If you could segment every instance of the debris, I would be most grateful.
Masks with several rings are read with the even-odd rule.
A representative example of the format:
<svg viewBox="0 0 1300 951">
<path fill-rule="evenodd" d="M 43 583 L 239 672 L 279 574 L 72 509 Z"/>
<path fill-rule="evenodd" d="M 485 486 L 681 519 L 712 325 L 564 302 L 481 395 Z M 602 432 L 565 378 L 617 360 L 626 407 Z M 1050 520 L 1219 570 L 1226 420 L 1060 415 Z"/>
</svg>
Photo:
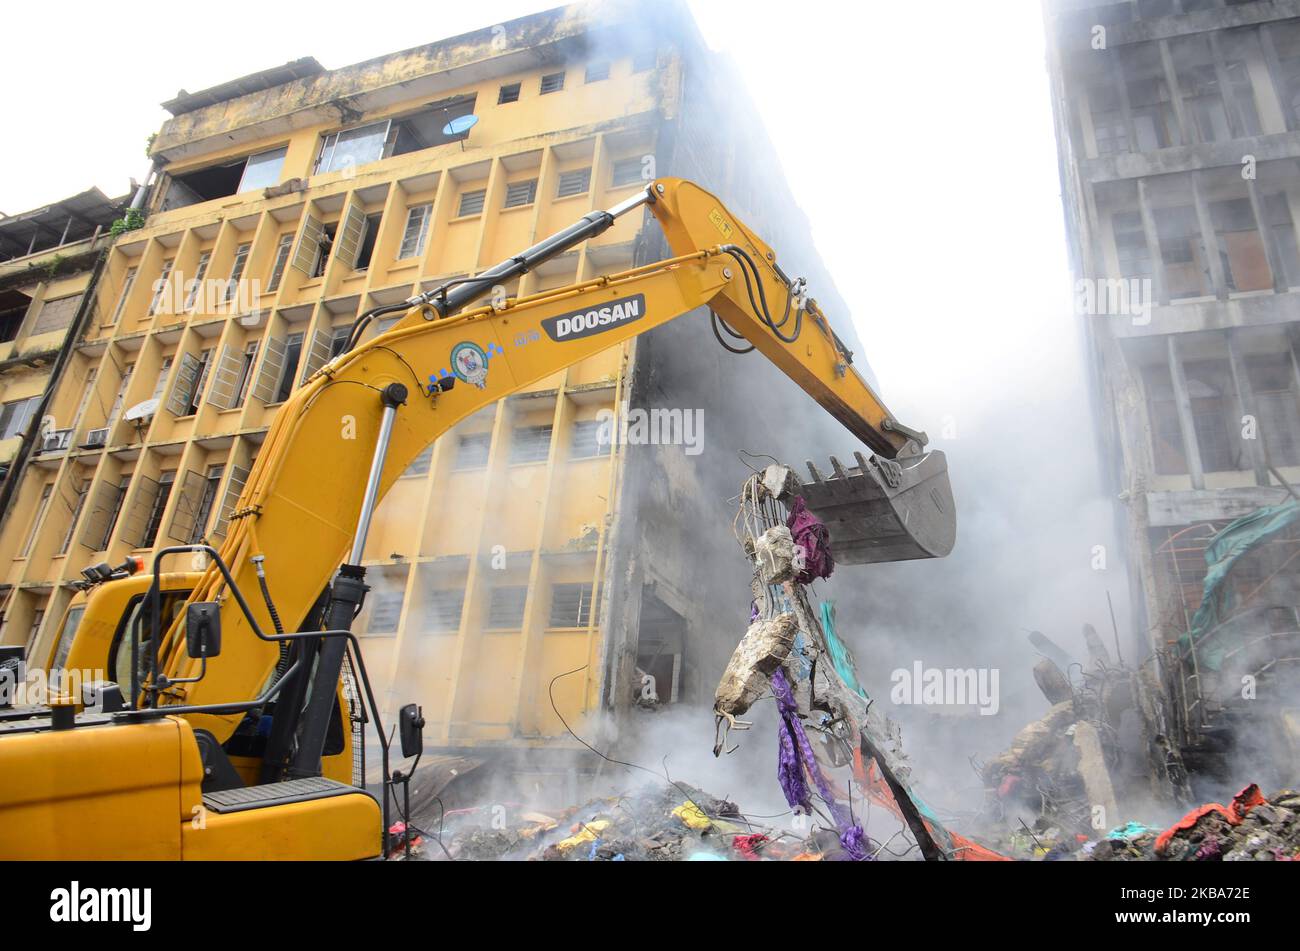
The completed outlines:
<svg viewBox="0 0 1300 951">
<path fill-rule="evenodd" d="M 795 579 L 795 543 L 790 529 L 781 524 L 768 529 L 753 542 L 754 558 L 759 573 L 765 583 L 771 585 L 779 584 Z"/>
<path fill-rule="evenodd" d="M 743 715 L 766 690 L 769 678 L 790 652 L 797 626 L 794 616 L 787 612 L 768 620 L 758 620 L 752 623 L 733 653 L 715 692 L 715 713 L 735 725 L 734 718 Z"/>
<path fill-rule="evenodd" d="M 449 853 L 454 860 L 574 861 L 710 861 L 740 859 L 751 861 L 786 861 L 809 855 L 818 859 L 842 852 L 835 832 L 813 826 L 807 839 L 745 819 L 735 804 L 681 782 L 664 782 L 661 788 L 647 786 L 633 793 L 590 800 L 579 807 L 545 812 L 504 810 L 499 804 L 448 813 Z M 420 858 L 438 860 L 445 858 L 441 850 L 425 848 Z"/>
<path fill-rule="evenodd" d="M 1179 861 L 1300 861 L 1300 797 L 1292 790 L 1284 790 L 1267 800 L 1254 783 L 1244 789 L 1227 805 L 1208 803 L 1198 807 L 1162 832 L 1135 822 L 1111 831 L 1107 838 L 1084 850 L 1088 860 L 1103 861 L 1156 860 Z"/>
</svg>

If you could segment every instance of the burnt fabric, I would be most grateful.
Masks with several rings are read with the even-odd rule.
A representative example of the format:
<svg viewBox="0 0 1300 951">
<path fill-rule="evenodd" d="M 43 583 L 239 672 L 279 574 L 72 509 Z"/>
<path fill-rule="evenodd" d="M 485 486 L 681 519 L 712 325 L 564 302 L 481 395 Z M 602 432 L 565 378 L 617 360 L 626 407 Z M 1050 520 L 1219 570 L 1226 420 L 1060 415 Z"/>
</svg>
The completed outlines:
<svg viewBox="0 0 1300 951">
<path fill-rule="evenodd" d="M 829 529 L 807 507 L 802 496 L 795 496 L 787 522 L 797 550 L 802 550 L 802 569 L 794 579 L 801 584 L 807 584 L 817 578 L 828 578 L 833 571 L 834 563 L 829 544 Z"/>
</svg>

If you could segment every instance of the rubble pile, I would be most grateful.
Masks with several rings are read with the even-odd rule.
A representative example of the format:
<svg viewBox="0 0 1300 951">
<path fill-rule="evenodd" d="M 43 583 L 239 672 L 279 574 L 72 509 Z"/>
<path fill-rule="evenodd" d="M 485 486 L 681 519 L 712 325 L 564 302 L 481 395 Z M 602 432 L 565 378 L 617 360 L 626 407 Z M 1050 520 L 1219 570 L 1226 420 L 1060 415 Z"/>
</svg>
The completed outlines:
<svg viewBox="0 0 1300 951">
<path fill-rule="evenodd" d="M 1106 838 L 1083 849 L 1086 858 L 1095 861 L 1300 861 L 1300 792 L 1285 789 L 1267 800 L 1253 784 L 1238 794 L 1228 806 L 1212 803 L 1196 808 L 1164 832 L 1130 823 L 1135 834 L 1127 837 L 1115 830 Z"/>
<path fill-rule="evenodd" d="M 845 857 L 835 831 L 815 829 L 806 839 L 754 823 L 740 813 L 738 806 L 681 782 L 624 795 L 593 799 L 580 806 L 547 813 L 518 807 L 486 806 L 449 815 L 441 836 L 446 852 L 422 835 L 417 848 L 418 857 L 425 859 L 543 861 L 682 861 L 833 860 Z"/>
</svg>

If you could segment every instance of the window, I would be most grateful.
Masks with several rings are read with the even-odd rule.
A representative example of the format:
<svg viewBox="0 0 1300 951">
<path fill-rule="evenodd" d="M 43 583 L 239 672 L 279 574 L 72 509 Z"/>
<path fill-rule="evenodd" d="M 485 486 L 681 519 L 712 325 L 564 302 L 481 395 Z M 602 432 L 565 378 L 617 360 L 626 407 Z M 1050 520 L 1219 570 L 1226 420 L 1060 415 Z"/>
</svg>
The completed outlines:
<svg viewBox="0 0 1300 951">
<path fill-rule="evenodd" d="M 587 167 L 560 173 L 557 192 L 558 199 L 586 193 L 590 188 L 591 168 Z"/>
<path fill-rule="evenodd" d="M 401 478 L 408 478 L 421 477 L 427 474 L 430 469 L 432 456 L 434 447 L 431 443 L 418 455 L 413 460 L 407 468 L 403 471 Z"/>
<path fill-rule="evenodd" d="M 0 411 L 0 439 L 7 439 L 23 433 L 26 429 L 40 402 L 40 396 L 36 396 L 4 403 Z"/>
<path fill-rule="evenodd" d="M 365 216 L 365 222 L 360 244 L 356 257 L 355 270 L 367 270 L 372 259 L 380 226 L 382 222 L 382 212 Z"/>
<path fill-rule="evenodd" d="M 84 507 L 92 483 L 90 479 L 82 479 L 71 507 L 71 516 L 63 538 L 56 554 L 61 555 L 66 554 L 74 536 L 75 529 Z"/>
<path fill-rule="evenodd" d="M 487 466 L 491 439 L 491 433 L 479 433 L 475 434 L 463 435 L 458 438 L 456 458 L 453 469 L 460 471 L 482 468 Z"/>
<path fill-rule="evenodd" d="M 107 549 L 111 535 L 118 519 L 130 482 L 130 475 L 123 477 L 116 483 L 105 480 L 96 488 L 94 501 L 79 540 L 79 544 L 93 551 L 102 551 Z"/>
<path fill-rule="evenodd" d="M 323 277 L 333 248 L 337 229 L 337 223 L 322 224 L 320 239 L 317 244 L 315 258 L 308 277 L 315 278 Z"/>
<path fill-rule="evenodd" d="M 1186 474 L 1188 470 L 1186 461 L 1180 421 L 1170 375 L 1167 366 L 1162 364 L 1145 367 L 1142 371 L 1152 438 L 1152 455 L 1156 473 L 1164 475 Z"/>
<path fill-rule="evenodd" d="M 1288 199 L 1284 192 L 1264 197 L 1264 212 L 1272 232 L 1280 259 L 1284 287 L 1300 286 L 1300 247 L 1297 243 L 1297 237 Z"/>
<path fill-rule="evenodd" d="M 159 276 L 154 286 L 154 292 L 146 316 L 153 317 L 163 300 L 164 295 L 167 291 L 174 259 L 168 259 L 163 262 Z"/>
<path fill-rule="evenodd" d="M 235 297 L 238 286 L 246 267 L 251 246 L 251 242 L 240 243 L 236 250 L 231 273 L 224 292 L 223 303 L 228 303 Z"/>
<path fill-rule="evenodd" d="M 329 134 L 324 138 L 315 173 L 326 173 L 373 162 L 382 158 L 390 124 L 385 120 Z"/>
<path fill-rule="evenodd" d="M 337 327 L 329 331 L 330 337 L 329 355 L 328 359 L 332 359 L 343 353 L 350 335 L 350 327 Z"/>
<path fill-rule="evenodd" d="M 576 459 L 597 457 L 607 455 L 610 449 L 610 425 L 603 420 L 582 420 L 574 423 L 570 457 Z"/>
<path fill-rule="evenodd" d="M 610 63 L 607 61 L 587 65 L 585 72 L 585 83 L 592 83 L 609 79 L 610 73 Z"/>
<path fill-rule="evenodd" d="M 521 87 L 521 83 L 517 83 L 505 84 L 500 87 L 498 98 L 498 104 L 505 104 L 517 102 L 520 97 Z"/>
<path fill-rule="evenodd" d="M 552 598 L 548 626 L 552 628 L 572 628 L 587 627 L 591 619 L 592 584 L 588 583 L 567 583 L 551 585 Z"/>
<path fill-rule="evenodd" d="M 616 188 L 639 183 L 643 180 L 642 175 L 643 162 L 640 156 L 616 160 L 613 165 L 611 186 Z"/>
<path fill-rule="evenodd" d="M 151 396 L 151 400 L 159 400 L 163 394 L 166 384 L 167 376 L 173 362 L 173 356 L 165 356 L 162 359 L 154 390 Z"/>
<path fill-rule="evenodd" d="M 98 375 L 98 367 L 92 367 L 87 370 L 83 391 L 71 423 L 70 429 L 75 432 L 79 427 L 93 395 Z"/>
<path fill-rule="evenodd" d="M 281 147 L 184 173 L 172 175 L 163 206 L 164 211 L 243 192 L 272 187 L 279 183 L 287 148 Z"/>
<path fill-rule="evenodd" d="M 290 333 L 286 339 L 283 360 L 280 375 L 272 402 L 281 402 L 288 398 L 293 389 L 297 367 L 302 353 L 304 333 Z"/>
<path fill-rule="evenodd" d="M 432 206 L 427 203 L 409 207 L 397 259 L 404 259 L 423 256 Z M 465 215 L 464 206 L 466 196 L 463 194 L 461 202 L 462 209 L 461 213 Z"/>
<path fill-rule="evenodd" d="M 1155 209 L 1154 216 L 1165 272 L 1165 279 L 1169 296 L 1174 299 L 1208 295 L 1211 287 L 1204 244 L 1194 210 L 1190 205 Z"/>
<path fill-rule="evenodd" d="M 67 328 L 72 322 L 81 304 L 83 297 L 81 293 L 43 302 L 30 332 L 32 336 Z"/>
<path fill-rule="evenodd" d="M 527 206 L 533 204 L 536 196 L 537 179 L 524 181 L 507 184 L 504 208 L 511 208 Z"/>
<path fill-rule="evenodd" d="M 1117 213 L 1111 218 L 1120 273 L 1123 278 L 1152 279 L 1153 273 L 1149 251 L 1139 212 Z"/>
<path fill-rule="evenodd" d="M 522 628 L 528 586 L 502 586 L 492 588 L 490 592 L 486 630 L 509 630 L 516 631 Z"/>
<path fill-rule="evenodd" d="M 458 217 L 476 216 L 482 213 L 485 204 L 486 194 L 485 188 L 466 192 L 461 194 L 457 213 Z"/>
<path fill-rule="evenodd" d="M 1087 95 L 1098 156 L 1130 151 L 1127 129 L 1122 112 L 1118 90 L 1114 82 L 1102 81 L 1088 85 Z"/>
<path fill-rule="evenodd" d="M 30 302 L 29 298 L 19 295 L 24 302 L 12 307 L 0 311 L 0 342 L 15 340 L 25 319 Z"/>
<path fill-rule="evenodd" d="M 136 547 L 143 548 L 152 547 L 156 539 L 163 514 L 172 491 L 176 474 L 174 470 L 161 473 L 152 498 L 142 540 Z"/>
<path fill-rule="evenodd" d="M 252 341 L 246 344 L 242 357 L 237 384 L 234 390 L 235 395 L 232 407 L 242 406 L 245 401 L 253 377 L 252 370 L 256 360 L 259 345 L 257 341 Z"/>
<path fill-rule="evenodd" d="M 476 97 L 471 95 L 454 97 L 429 104 L 418 111 L 397 117 L 367 124 L 328 135 L 323 140 L 315 171 L 321 173 L 339 170 L 466 139 L 469 129 L 450 133 L 445 131 L 454 119 L 473 114 Z"/>
<path fill-rule="evenodd" d="M 233 464 L 231 470 L 218 512 L 217 519 L 213 527 L 212 534 L 220 536 L 225 535 L 230 521 L 249 474 L 249 470 Z"/>
<path fill-rule="evenodd" d="M 46 612 L 44 608 L 38 608 L 33 612 L 32 621 L 25 647 L 29 650 L 34 642 L 38 634 Z M 55 669 L 61 669 L 63 664 L 66 660 L 66 654 L 61 660 L 56 657 Z M 71 643 L 71 637 L 68 642 Z"/>
<path fill-rule="evenodd" d="M 109 324 L 114 326 L 119 321 L 135 282 L 138 269 L 134 267 L 129 267 L 126 273 L 120 295 L 111 317 Z"/>
<path fill-rule="evenodd" d="M 247 159 L 237 191 L 241 192 L 272 187 L 279 184 L 282 170 L 287 151 L 287 146 L 252 155 Z"/>
<path fill-rule="evenodd" d="M 1274 285 L 1263 243 L 1249 199 L 1244 198 L 1210 203 L 1211 218 L 1228 289 L 1234 291 L 1269 289 Z"/>
<path fill-rule="evenodd" d="M 197 413 L 199 403 L 211 365 L 213 350 L 209 348 L 204 350 L 197 356 L 186 353 L 181 356 L 181 363 L 167 403 L 167 409 L 178 417 L 187 417 Z"/>
<path fill-rule="evenodd" d="M 632 68 L 633 74 L 655 69 L 657 66 L 657 51 L 653 48 L 642 48 L 635 52 L 632 59 Z"/>
<path fill-rule="evenodd" d="M 1186 362 L 1184 370 L 1195 429 L 1204 472 L 1234 471 L 1246 468 L 1244 443 L 1239 437 L 1239 420 L 1235 418 L 1236 400 L 1227 359 L 1212 359 Z"/>
<path fill-rule="evenodd" d="M 435 589 L 428 593 L 428 605 L 425 622 L 423 628 L 427 633 L 453 633 L 459 628 L 464 602 L 464 589 Z"/>
<path fill-rule="evenodd" d="M 1290 356 L 1286 353 L 1247 355 L 1244 360 L 1246 372 L 1254 398 L 1260 434 L 1275 466 L 1289 466 L 1300 465 L 1300 415 L 1296 413 L 1297 400 L 1295 375 Z"/>
<path fill-rule="evenodd" d="M 560 91 L 564 89 L 565 75 L 563 71 L 542 76 L 540 86 L 540 94 L 544 95 Z"/>
<path fill-rule="evenodd" d="M 206 527 L 211 515 L 224 470 L 224 465 L 213 465 L 209 467 L 203 483 L 191 534 L 189 540 L 189 544 L 197 544 L 204 538 Z"/>
<path fill-rule="evenodd" d="M 123 369 L 116 396 L 105 422 L 105 428 L 111 428 L 116 421 L 118 412 L 121 410 L 134 369 L 134 363 L 127 363 Z"/>
<path fill-rule="evenodd" d="M 276 291 L 281 283 L 291 251 L 294 237 L 293 233 L 287 233 L 280 236 L 277 246 L 270 276 L 266 289 L 268 293 Z"/>
<path fill-rule="evenodd" d="M 529 463 L 545 461 L 548 457 L 552 432 L 551 425 L 518 427 L 514 430 L 511 445 L 510 462 L 514 464 L 519 463 Z"/>
<path fill-rule="evenodd" d="M 391 634 L 397 632 L 403 600 L 403 591 L 399 590 L 377 591 L 372 594 L 369 605 L 369 619 L 365 629 L 368 634 Z"/>
<path fill-rule="evenodd" d="M 188 287 L 183 310 L 188 312 L 194 307 L 199 297 L 211 257 L 211 251 L 203 251 L 196 264 L 195 275 L 188 283 Z"/>
<path fill-rule="evenodd" d="M 43 487 L 39 502 L 30 524 L 26 538 L 18 557 L 25 558 L 29 555 L 48 508 L 53 490 L 53 483 L 47 483 Z"/>
</svg>

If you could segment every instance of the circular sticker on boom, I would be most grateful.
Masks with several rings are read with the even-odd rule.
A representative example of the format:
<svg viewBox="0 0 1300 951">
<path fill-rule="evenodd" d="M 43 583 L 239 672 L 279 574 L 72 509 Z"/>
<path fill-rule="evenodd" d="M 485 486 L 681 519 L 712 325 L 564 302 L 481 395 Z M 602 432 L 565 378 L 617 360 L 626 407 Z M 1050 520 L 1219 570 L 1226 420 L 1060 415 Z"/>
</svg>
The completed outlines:
<svg viewBox="0 0 1300 951">
<path fill-rule="evenodd" d="M 475 342 L 466 341 L 458 344 L 451 350 L 450 357 L 451 369 L 456 377 L 481 389 L 485 388 L 488 369 L 488 354 Z"/>
</svg>

